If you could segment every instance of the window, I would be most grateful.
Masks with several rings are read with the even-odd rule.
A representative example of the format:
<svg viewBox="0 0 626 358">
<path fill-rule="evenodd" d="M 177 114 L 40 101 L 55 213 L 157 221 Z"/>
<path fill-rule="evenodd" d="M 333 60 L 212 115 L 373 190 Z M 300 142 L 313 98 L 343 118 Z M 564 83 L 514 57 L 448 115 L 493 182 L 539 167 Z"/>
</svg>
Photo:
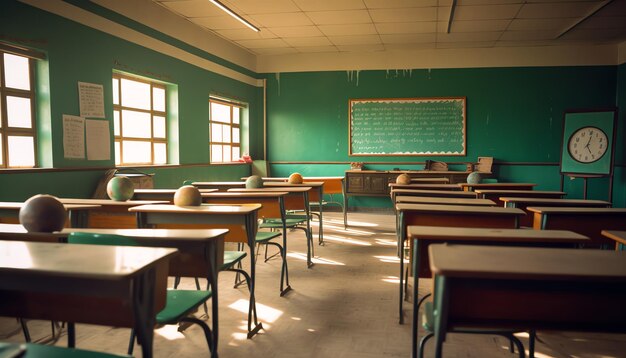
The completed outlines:
<svg viewBox="0 0 626 358">
<path fill-rule="evenodd" d="M 241 140 L 240 135 L 241 109 L 240 105 L 211 98 L 209 102 L 210 106 L 210 118 L 209 122 L 210 128 L 210 153 L 211 163 L 225 163 L 238 161 L 241 156 Z"/>
<path fill-rule="evenodd" d="M 34 60 L 28 57 L 15 54 L 6 51 L 7 45 L 0 47 L 0 168 L 22 168 L 35 167 L 37 163 L 36 158 L 35 97 L 33 75 Z"/>
<path fill-rule="evenodd" d="M 167 154 L 166 85 L 141 79 L 132 78 L 114 73 L 113 80 L 113 94 L 115 153 L 115 165 L 160 164 L 168 163 Z"/>
</svg>

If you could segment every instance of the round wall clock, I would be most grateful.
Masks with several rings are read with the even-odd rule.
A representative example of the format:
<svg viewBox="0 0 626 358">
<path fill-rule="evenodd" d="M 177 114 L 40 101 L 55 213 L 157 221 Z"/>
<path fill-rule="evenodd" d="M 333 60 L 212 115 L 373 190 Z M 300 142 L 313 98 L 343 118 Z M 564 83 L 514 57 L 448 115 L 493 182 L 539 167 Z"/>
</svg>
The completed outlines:
<svg viewBox="0 0 626 358">
<path fill-rule="evenodd" d="M 599 128 L 592 126 L 585 126 L 575 131 L 570 137 L 568 141 L 568 151 L 570 156 L 575 160 L 581 163 L 592 163 L 601 159 L 607 151 L 608 147 L 608 138 L 605 132 Z"/>
</svg>

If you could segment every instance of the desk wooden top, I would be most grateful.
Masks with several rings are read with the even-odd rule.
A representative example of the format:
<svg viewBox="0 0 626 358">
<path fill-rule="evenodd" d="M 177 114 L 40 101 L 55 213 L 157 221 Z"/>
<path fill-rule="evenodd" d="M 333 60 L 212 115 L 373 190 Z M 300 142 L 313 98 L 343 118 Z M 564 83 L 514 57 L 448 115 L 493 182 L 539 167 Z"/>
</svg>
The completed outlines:
<svg viewBox="0 0 626 358">
<path fill-rule="evenodd" d="M 510 196 L 508 197 L 517 196 L 536 197 L 551 196 L 564 196 L 568 193 L 561 191 L 552 191 L 530 190 L 523 190 L 501 189 L 475 189 L 474 192 L 480 195 L 491 195 L 493 194 L 503 196 Z"/>
<path fill-rule="evenodd" d="M 131 207 L 133 206 L 155 204 L 164 204 L 169 202 L 167 201 L 143 200 L 137 200 L 117 201 L 106 199 L 102 199 L 62 198 L 58 198 L 64 205 L 67 204 L 89 205 L 110 206 Z"/>
<path fill-rule="evenodd" d="M 197 186 L 195 185 L 202 186 L 209 186 L 213 185 L 218 186 L 224 185 L 237 186 L 245 186 L 245 182 L 243 181 L 215 181 L 211 182 L 193 182 L 192 185 Z"/>
<path fill-rule="evenodd" d="M 458 214 L 471 215 L 501 215 L 505 216 L 510 215 L 517 215 L 522 216 L 526 213 L 520 209 L 514 208 L 493 207 L 483 206 L 451 205 L 433 205 L 419 204 L 399 203 L 395 205 L 398 212 L 406 211 L 426 213 L 448 214 L 452 215 L 453 214 L 460 215 Z"/>
<path fill-rule="evenodd" d="M 430 197 L 434 196 L 445 197 L 473 198 L 476 198 L 476 194 L 473 192 L 465 192 L 458 190 L 454 191 L 444 190 L 427 190 L 405 189 L 392 189 L 391 194 L 398 196 L 419 196 Z"/>
<path fill-rule="evenodd" d="M 505 242 L 509 241 L 518 243 L 523 242 L 536 243 L 534 242 L 549 243 L 577 243 L 584 244 L 589 242 L 589 238 L 580 234 L 571 231 L 563 230 L 542 230 L 520 229 L 471 228 L 424 226 L 410 225 L 407 229 L 408 236 L 412 239 L 414 238 L 426 240 L 457 241 L 461 242 L 466 241 Z"/>
<path fill-rule="evenodd" d="M 457 205 L 491 206 L 497 206 L 492 200 L 484 199 L 461 198 L 447 197 L 431 197 L 409 196 L 400 196 L 395 197 L 396 203 L 404 203 L 427 204 Z"/>
<path fill-rule="evenodd" d="M 608 230 L 602 230 L 601 233 L 602 235 L 615 241 L 622 244 L 626 244 L 626 231 Z"/>
<path fill-rule="evenodd" d="M 626 253 L 603 250 L 589 250 L 513 247 L 448 245 L 444 244 L 429 245 L 430 266 L 433 273 L 450 277 L 464 277 L 506 279 L 555 280 L 607 281 L 626 282 Z"/>
<path fill-rule="evenodd" d="M 449 174 L 468 174 L 472 172 L 468 171 L 442 171 L 420 170 L 391 170 L 387 171 L 367 170 L 346 170 L 346 172 L 355 173 L 383 173 L 400 174 L 404 173 L 409 174 L 413 173 L 426 174 L 440 175 Z"/>
<path fill-rule="evenodd" d="M 227 215 L 238 214 L 245 215 L 259 210 L 262 206 L 259 204 L 240 204 L 236 205 L 220 204 L 203 204 L 199 206 L 186 206 L 182 207 L 169 204 L 162 204 L 160 205 L 145 205 L 129 208 L 129 212 L 158 213 L 192 214 L 223 215 Z"/>
<path fill-rule="evenodd" d="M 135 189 L 134 192 L 136 194 L 170 194 L 174 195 L 179 188 L 169 188 L 167 189 Z M 219 190 L 217 189 L 198 189 L 200 193 L 207 193 L 216 192 Z"/>
<path fill-rule="evenodd" d="M 284 186 L 282 187 L 274 187 L 252 188 L 247 188 L 243 189 L 236 188 L 228 189 L 227 193 L 228 192 L 242 193 L 265 192 L 277 192 L 300 193 L 307 192 L 313 189 L 312 187 L 304 186 L 294 186 L 290 187 Z"/>
<path fill-rule="evenodd" d="M 534 213 L 547 214 L 552 214 L 593 215 L 604 215 L 611 214 L 626 215 L 626 208 L 608 208 L 586 207 L 548 207 L 535 206 L 531 207 L 527 207 L 527 210 Z"/>
<path fill-rule="evenodd" d="M 290 194 L 285 191 L 259 191 L 243 192 L 229 191 L 227 192 L 223 192 L 207 193 L 202 195 L 203 198 L 260 198 L 278 198 Z"/>
<path fill-rule="evenodd" d="M 66 210 L 83 210 L 96 209 L 102 206 L 98 204 L 71 204 L 62 202 Z M 25 202 L 0 202 L 0 209 L 18 210 L 21 209 Z"/>
<path fill-rule="evenodd" d="M 308 176 L 303 178 L 304 181 L 316 181 L 337 180 L 342 180 L 346 177 L 342 176 Z M 288 181 L 288 177 L 262 177 L 263 182 L 264 181 L 275 182 L 286 182 Z M 245 180 L 249 177 L 242 177 L 241 180 Z"/>
<path fill-rule="evenodd" d="M 29 232 L 20 224 L 6 224 L 0 223 L 0 240 L 21 240 L 25 241 L 48 242 L 59 242 L 64 239 L 67 236 L 58 232 L 49 233 L 45 232 Z"/>
<path fill-rule="evenodd" d="M 324 182 L 309 182 L 298 184 L 294 184 L 283 182 L 264 182 L 264 187 L 274 187 L 272 188 L 279 187 L 320 187 L 324 186 Z"/>
<path fill-rule="evenodd" d="M 173 240 L 196 241 L 202 241 L 218 239 L 228 233 L 228 229 L 102 229 L 66 228 L 56 234 L 68 236 L 72 232 L 83 232 L 103 234 L 108 234 L 140 238 L 145 238 L 156 241 L 169 242 Z"/>
<path fill-rule="evenodd" d="M 177 249 L 118 246 L 88 245 L 74 245 L 18 241 L 0 241 L 0 274 L 16 276 L 27 278 L 32 276 L 49 277 L 82 278 L 105 280 L 122 280 L 137 273 L 154 262 L 171 256 L 176 253 Z"/>
<path fill-rule="evenodd" d="M 424 183 L 440 183 L 442 184 L 449 183 L 449 178 L 442 177 L 440 178 L 435 177 L 429 178 L 422 177 L 418 178 L 410 178 L 411 183 L 417 183 L 415 184 Z"/>
<path fill-rule="evenodd" d="M 607 201 L 601 200 L 593 200 L 571 199 L 536 198 L 516 197 L 501 197 L 498 199 L 505 203 L 508 203 L 530 205 L 541 206 L 575 207 L 607 207 L 611 205 L 611 203 Z"/>
<path fill-rule="evenodd" d="M 455 184 L 404 184 L 390 183 L 388 184 L 391 189 L 412 189 L 421 190 L 419 189 L 426 190 L 448 190 L 452 191 L 456 190 L 460 190 L 459 185 Z"/>
<path fill-rule="evenodd" d="M 513 187 L 526 188 L 532 188 L 538 185 L 535 183 L 509 183 L 499 182 L 497 183 L 480 183 L 476 184 L 464 183 L 458 183 L 457 185 L 461 187 L 465 190 L 467 188 L 495 188 L 493 189 L 502 188 L 509 188 Z"/>
</svg>

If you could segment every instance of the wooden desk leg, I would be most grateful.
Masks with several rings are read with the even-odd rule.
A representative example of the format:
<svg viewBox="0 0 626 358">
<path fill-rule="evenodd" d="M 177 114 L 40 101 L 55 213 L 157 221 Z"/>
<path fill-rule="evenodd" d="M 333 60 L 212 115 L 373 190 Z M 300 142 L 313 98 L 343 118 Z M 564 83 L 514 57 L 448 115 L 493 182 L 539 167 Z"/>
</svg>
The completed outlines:
<svg viewBox="0 0 626 358">
<path fill-rule="evenodd" d="M 135 330 L 138 342 L 141 346 L 143 357 L 150 358 L 153 356 L 153 343 L 154 329 L 156 322 L 156 316 L 154 312 L 154 297 L 156 274 L 156 268 L 151 268 L 142 274 L 133 285 L 133 300 L 135 320 Z"/>
</svg>

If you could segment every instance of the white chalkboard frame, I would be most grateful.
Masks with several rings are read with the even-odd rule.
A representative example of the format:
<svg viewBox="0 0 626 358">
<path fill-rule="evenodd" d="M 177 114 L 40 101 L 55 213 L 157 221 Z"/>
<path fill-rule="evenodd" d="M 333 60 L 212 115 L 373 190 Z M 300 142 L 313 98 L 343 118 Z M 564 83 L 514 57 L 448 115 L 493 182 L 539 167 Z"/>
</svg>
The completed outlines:
<svg viewBox="0 0 626 358">
<path fill-rule="evenodd" d="M 348 114 L 349 121 L 348 128 L 349 156 L 465 156 L 467 151 L 467 144 L 466 97 L 417 97 L 413 98 L 380 98 L 358 99 L 349 99 Z M 412 152 L 408 153 L 404 152 L 382 153 L 358 152 L 354 150 L 353 131 L 353 105 L 361 103 L 377 103 L 386 104 L 395 102 L 400 103 L 416 103 L 449 102 L 452 101 L 457 101 L 462 104 L 462 123 L 460 133 L 454 133 L 462 138 L 462 149 L 458 151 L 432 151 Z"/>
</svg>

